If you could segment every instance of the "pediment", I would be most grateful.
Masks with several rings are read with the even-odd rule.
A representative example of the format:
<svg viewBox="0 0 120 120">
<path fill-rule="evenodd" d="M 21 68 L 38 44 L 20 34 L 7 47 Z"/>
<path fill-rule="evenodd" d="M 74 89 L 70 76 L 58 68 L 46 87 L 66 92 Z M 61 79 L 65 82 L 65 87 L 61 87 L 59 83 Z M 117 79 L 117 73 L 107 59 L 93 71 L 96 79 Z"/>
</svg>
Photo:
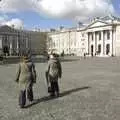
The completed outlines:
<svg viewBox="0 0 120 120">
<path fill-rule="evenodd" d="M 104 26 L 109 24 L 108 23 L 101 21 L 96 21 L 92 23 L 87 26 L 87 28 L 92 28 Z"/>
</svg>

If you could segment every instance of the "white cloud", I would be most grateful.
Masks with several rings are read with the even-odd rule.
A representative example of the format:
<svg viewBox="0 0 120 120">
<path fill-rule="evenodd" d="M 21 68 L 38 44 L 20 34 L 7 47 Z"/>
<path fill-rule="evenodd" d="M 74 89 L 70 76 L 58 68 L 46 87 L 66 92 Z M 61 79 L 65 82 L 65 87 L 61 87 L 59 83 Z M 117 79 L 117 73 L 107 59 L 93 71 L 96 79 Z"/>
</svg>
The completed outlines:
<svg viewBox="0 0 120 120">
<path fill-rule="evenodd" d="M 1 16 L 0 19 L 0 25 L 7 25 L 11 27 L 15 26 L 14 27 L 14 28 L 21 29 L 24 27 L 24 24 L 22 20 L 17 18 L 14 18 L 10 20 L 7 19 L 9 18 L 5 15 L 3 16 Z"/>
<path fill-rule="evenodd" d="M 43 12 L 48 15 L 51 16 L 58 18 L 65 18 L 78 19 L 78 18 L 83 20 L 97 16 L 102 16 L 110 13 L 114 13 L 114 9 L 112 3 L 108 0 L 41 0 L 43 1 L 39 2 L 39 6 L 41 6 Z M 40 9 L 39 10 L 40 12 Z"/>
<path fill-rule="evenodd" d="M 91 18 L 97 16 L 101 16 L 106 15 L 110 13 L 114 13 L 115 11 L 113 6 L 111 2 L 110 1 L 112 0 L 23 0 L 2 0 L 0 3 L 1 9 L 0 7 L 0 11 L 5 12 L 16 12 L 29 10 L 31 11 L 35 11 L 42 15 L 47 16 L 53 18 L 59 18 L 76 19 L 85 20 L 89 18 Z"/>
<path fill-rule="evenodd" d="M 23 21 L 17 18 L 16 18 L 14 19 L 13 19 L 3 22 L 3 25 L 7 25 L 13 27 L 14 25 L 14 28 L 21 29 L 23 29 L 24 26 Z"/>
<path fill-rule="evenodd" d="M 32 9 L 34 3 L 31 1 L 35 1 L 33 0 L 1 0 L 0 5 L 0 11 L 6 13 L 12 12 L 16 12 L 30 10 Z"/>
</svg>

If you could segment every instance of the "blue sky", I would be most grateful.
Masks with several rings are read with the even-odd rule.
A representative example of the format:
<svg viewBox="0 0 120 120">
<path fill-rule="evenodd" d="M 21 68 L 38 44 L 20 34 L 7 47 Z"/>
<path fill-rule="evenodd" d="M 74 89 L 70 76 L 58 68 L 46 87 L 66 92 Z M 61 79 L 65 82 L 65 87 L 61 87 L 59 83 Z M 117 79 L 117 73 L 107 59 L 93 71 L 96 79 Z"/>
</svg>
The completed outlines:
<svg viewBox="0 0 120 120">
<path fill-rule="evenodd" d="M 15 23 L 16 24 L 24 24 L 24 28 L 30 29 L 35 28 L 40 28 L 44 29 L 51 28 L 56 28 L 62 25 L 66 27 L 69 27 L 76 26 L 78 21 L 82 21 L 83 22 L 90 18 L 97 16 L 104 16 L 108 14 L 108 13 L 112 13 L 115 15 L 116 15 L 120 16 L 120 0 L 112 0 L 110 1 L 112 2 L 105 2 L 110 0 L 86 0 L 84 3 L 81 1 L 75 0 L 79 2 L 77 3 L 73 0 L 74 1 L 68 0 L 61 0 L 61 2 L 56 0 L 52 0 L 49 2 L 50 0 L 43 0 L 39 1 L 35 0 L 36 2 L 37 3 L 33 3 L 32 0 L 25 0 L 25 3 L 22 3 L 21 0 L 6 0 L 2 0 L 0 8 L 0 14 L 2 19 L 3 16 L 2 22 L 4 23 L 11 24 Z M 83 7 L 83 6 L 85 6 L 85 10 Z M 114 10 L 116 12 L 113 12 L 113 8 Z M 96 6 L 93 4 L 97 4 Z M 18 20 L 13 20 L 16 19 Z M 52 1 L 52 5 L 51 3 Z"/>
<path fill-rule="evenodd" d="M 56 27 L 54 28 L 61 26 L 59 25 L 63 25 L 67 27 L 74 26 L 75 24 L 76 23 L 72 20 L 68 19 L 64 19 L 60 18 L 62 19 L 54 18 L 48 18 L 38 14 L 39 13 L 33 12 L 18 12 L 20 13 L 16 13 L 8 14 L 9 18 L 10 19 L 14 18 L 18 18 L 24 21 L 25 27 L 26 28 L 30 28 L 34 27 L 46 29 L 47 28 L 52 28 Z"/>
<path fill-rule="evenodd" d="M 114 4 L 115 9 L 119 14 L 120 16 L 120 0 L 112 0 L 113 6 Z"/>
</svg>

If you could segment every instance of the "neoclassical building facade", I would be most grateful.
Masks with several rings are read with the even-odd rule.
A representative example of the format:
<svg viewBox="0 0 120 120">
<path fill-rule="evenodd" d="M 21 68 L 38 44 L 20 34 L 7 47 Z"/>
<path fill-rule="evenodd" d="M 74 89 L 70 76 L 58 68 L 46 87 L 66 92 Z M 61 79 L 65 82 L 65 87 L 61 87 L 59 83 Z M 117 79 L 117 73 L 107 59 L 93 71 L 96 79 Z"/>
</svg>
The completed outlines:
<svg viewBox="0 0 120 120">
<path fill-rule="evenodd" d="M 94 19 L 91 23 L 85 26 L 73 28 L 67 29 L 55 30 L 48 33 L 48 52 L 50 52 L 52 51 L 57 53 L 60 54 L 64 51 L 65 54 L 74 54 L 79 56 L 83 56 L 85 52 L 86 53 L 90 55 L 107 56 L 107 55 L 112 56 L 120 56 L 120 19 L 111 15 L 103 17 Z"/>
<path fill-rule="evenodd" d="M 30 44 L 30 36 L 28 32 L 21 30 L 17 30 L 13 28 L 9 27 L 5 25 L 6 26 L 1 26 L 0 29 L 0 54 L 13 55 L 20 55 L 24 54 L 27 50 L 29 50 L 31 45 Z"/>
<path fill-rule="evenodd" d="M 11 27 L 4 25 L 5 26 L 0 26 L 0 56 L 1 54 L 8 55 L 20 55 L 20 56 L 29 52 L 32 54 L 38 55 L 47 53 L 46 46 L 47 32 L 34 31 L 26 30 L 21 30 L 15 29 Z"/>
</svg>

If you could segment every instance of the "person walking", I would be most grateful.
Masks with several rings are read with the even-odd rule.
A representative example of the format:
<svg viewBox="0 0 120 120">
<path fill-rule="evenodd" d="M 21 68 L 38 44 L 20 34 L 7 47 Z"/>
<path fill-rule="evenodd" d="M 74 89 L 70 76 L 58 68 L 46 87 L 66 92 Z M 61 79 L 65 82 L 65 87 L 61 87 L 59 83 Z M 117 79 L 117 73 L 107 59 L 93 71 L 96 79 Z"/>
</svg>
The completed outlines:
<svg viewBox="0 0 120 120">
<path fill-rule="evenodd" d="M 61 64 L 59 60 L 56 56 L 55 54 L 51 54 L 50 57 L 50 59 L 49 59 L 47 68 L 46 73 L 46 77 L 48 85 L 48 92 L 49 92 L 51 96 L 55 96 L 55 94 L 58 98 L 59 94 L 59 91 L 58 78 L 61 78 L 62 76 L 62 69 Z"/>
<path fill-rule="evenodd" d="M 86 59 L 86 53 L 84 53 L 84 59 Z"/>
<path fill-rule="evenodd" d="M 15 81 L 19 84 L 20 91 L 19 96 L 19 104 L 21 108 L 25 108 L 24 107 L 26 103 L 26 98 L 30 101 L 32 102 L 33 100 L 33 84 L 36 83 L 36 72 L 34 63 L 32 62 L 30 58 L 26 55 L 22 57 L 22 62 L 20 62 L 17 72 L 16 79 Z"/>
</svg>

